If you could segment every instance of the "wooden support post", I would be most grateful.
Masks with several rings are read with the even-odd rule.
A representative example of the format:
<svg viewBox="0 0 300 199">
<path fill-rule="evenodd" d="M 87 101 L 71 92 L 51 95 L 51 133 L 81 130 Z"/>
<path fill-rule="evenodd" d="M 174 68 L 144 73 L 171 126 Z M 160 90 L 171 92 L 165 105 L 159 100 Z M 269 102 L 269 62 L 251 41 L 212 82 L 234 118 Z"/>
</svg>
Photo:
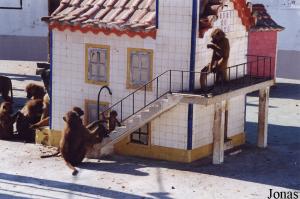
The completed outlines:
<svg viewBox="0 0 300 199">
<path fill-rule="evenodd" d="M 220 164 L 224 162 L 224 119 L 225 105 L 225 101 L 214 104 L 216 105 L 215 106 L 214 122 L 213 129 L 213 164 Z"/>
<path fill-rule="evenodd" d="M 268 115 L 269 97 L 269 87 L 267 87 L 267 88 L 259 90 L 259 102 L 258 129 L 258 134 L 257 143 L 258 147 L 262 148 L 266 148 L 267 146 L 268 128 Z"/>
</svg>

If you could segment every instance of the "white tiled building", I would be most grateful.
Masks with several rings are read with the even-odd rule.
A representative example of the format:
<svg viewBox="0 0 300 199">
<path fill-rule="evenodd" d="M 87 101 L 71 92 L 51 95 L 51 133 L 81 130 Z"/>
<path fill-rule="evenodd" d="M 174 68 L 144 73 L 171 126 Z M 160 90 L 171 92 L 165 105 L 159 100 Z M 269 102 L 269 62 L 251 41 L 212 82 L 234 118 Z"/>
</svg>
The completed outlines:
<svg viewBox="0 0 300 199">
<path fill-rule="evenodd" d="M 225 31 L 231 47 L 229 65 L 233 65 L 246 62 L 248 36 L 247 27 L 241 17 L 241 9 L 235 9 L 236 5 L 244 5 L 242 1 L 225 1 L 219 6 L 217 15 L 219 17 L 208 30 L 200 37 L 200 29 L 199 25 L 200 13 L 205 1 L 195 0 L 186 1 L 180 0 L 127 0 L 79 1 L 78 5 L 72 1 L 64 0 L 48 21 L 52 32 L 52 95 L 51 129 L 62 130 L 64 125 L 62 116 L 74 106 L 82 107 L 86 114 L 86 124 L 97 118 L 96 103 L 98 92 L 103 85 L 107 85 L 112 91 L 112 96 L 105 90 L 101 96 L 101 102 L 103 106 L 111 106 L 134 91 L 139 87 L 168 70 L 178 70 L 166 75 L 159 79 L 158 91 L 161 94 L 169 89 L 170 75 L 173 90 L 188 89 L 191 82 L 190 73 L 181 71 L 200 71 L 210 61 L 212 53 L 206 46 L 211 41 L 210 34 L 214 28 L 221 28 Z M 116 153 L 187 162 L 209 155 L 212 151 L 215 106 L 190 104 L 183 101 L 172 108 L 167 110 L 150 121 L 147 128 L 142 126 L 132 134 L 115 144 Z M 228 111 L 227 136 L 232 139 L 232 145 L 241 145 L 244 140 L 245 94 L 230 99 L 227 103 Z M 155 81 L 147 88 L 147 103 L 155 99 L 157 92 L 157 82 Z M 130 114 L 133 108 L 132 99 L 127 98 L 122 105 L 123 119 Z M 137 92 L 135 96 L 135 109 L 143 108 L 145 92 Z M 194 87 L 199 89 L 199 75 L 195 74 Z M 121 120 L 119 105 L 114 108 L 119 114 Z M 238 70 L 239 77 L 244 75 Z M 103 10 L 107 11 L 105 15 Z"/>
</svg>

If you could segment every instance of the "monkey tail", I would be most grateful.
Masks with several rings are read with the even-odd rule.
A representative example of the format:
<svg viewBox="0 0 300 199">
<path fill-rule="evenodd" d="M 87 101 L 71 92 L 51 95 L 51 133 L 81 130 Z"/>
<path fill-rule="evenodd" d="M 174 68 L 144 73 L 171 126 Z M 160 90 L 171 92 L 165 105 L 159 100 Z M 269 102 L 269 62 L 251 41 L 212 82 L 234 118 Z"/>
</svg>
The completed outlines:
<svg viewBox="0 0 300 199">
<path fill-rule="evenodd" d="M 41 158 L 48 158 L 58 156 L 60 152 L 58 150 L 56 153 L 48 155 L 43 155 L 39 157 Z"/>
</svg>

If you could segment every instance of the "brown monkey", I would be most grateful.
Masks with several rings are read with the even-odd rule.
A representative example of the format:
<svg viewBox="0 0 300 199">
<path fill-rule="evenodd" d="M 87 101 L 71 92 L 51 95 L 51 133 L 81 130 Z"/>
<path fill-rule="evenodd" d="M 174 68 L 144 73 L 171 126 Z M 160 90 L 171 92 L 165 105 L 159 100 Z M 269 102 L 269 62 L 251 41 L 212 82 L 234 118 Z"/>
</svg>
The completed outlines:
<svg viewBox="0 0 300 199">
<path fill-rule="evenodd" d="M 104 121 L 105 119 L 108 123 L 109 129 L 109 133 L 115 130 L 115 129 L 117 125 L 120 126 L 121 126 L 121 124 L 117 118 L 118 115 L 116 111 L 114 110 L 113 109 L 110 113 L 109 117 L 107 117 L 103 114 L 102 114 Z"/>
<path fill-rule="evenodd" d="M 39 128 L 45 126 L 49 126 L 50 117 L 49 114 L 50 99 L 48 94 L 45 94 L 43 100 L 43 112 L 41 118 L 42 119 L 38 122 L 32 125 L 31 128 Z"/>
<path fill-rule="evenodd" d="M 12 103 L 13 101 L 13 96 L 12 83 L 10 78 L 5 76 L 0 76 L 0 93 L 1 93 L 4 100 Z M 10 90 L 10 95 L 12 96 L 9 96 L 9 92 Z"/>
<path fill-rule="evenodd" d="M 12 116 L 13 111 L 12 108 L 12 104 L 9 102 L 2 102 L 0 108 L 0 139 L 12 139 L 13 137 L 13 125 L 16 119 L 17 114 L 13 115 Z"/>
<path fill-rule="evenodd" d="M 43 99 L 44 96 L 46 92 L 45 91 L 44 87 L 33 83 L 31 83 L 26 86 L 25 90 L 27 94 L 27 98 L 30 99 Z"/>
<path fill-rule="evenodd" d="M 106 138 L 108 133 L 108 132 L 106 128 L 102 125 L 100 121 L 96 121 L 91 123 L 86 126 L 85 126 L 95 138 L 96 143 L 97 142 L 101 142 L 105 136 Z M 74 111 L 79 117 L 82 123 L 81 115 L 82 116 L 84 115 L 84 111 L 81 108 L 77 107 L 73 107 L 72 111 Z M 45 155 L 41 156 L 41 158 L 45 158 L 57 156 L 60 152 L 59 153 L 60 149 L 57 150 L 59 151 L 55 153 L 50 155 Z M 94 140 L 91 141 L 94 142 Z"/>
<path fill-rule="evenodd" d="M 74 168 L 81 163 L 85 156 L 88 150 L 95 144 L 102 141 L 98 138 L 97 127 L 95 130 L 91 131 L 83 125 L 81 117 L 83 115 L 83 111 L 80 108 L 76 107 L 74 109 L 78 111 L 69 111 L 63 118 L 66 124 L 64 129 L 62 133 L 62 137 L 60 143 L 60 152 L 66 163 L 68 167 L 72 169 L 73 171 L 72 175 L 75 175 L 79 172 Z"/>
<path fill-rule="evenodd" d="M 227 81 L 227 66 L 230 52 L 230 48 L 229 41 L 226 37 L 225 33 L 220 29 L 216 29 L 211 33 L 212 43 L 207 45 L 207 48 L 211 48 L 213 51 L 213 53 L 211 61 L 201 72 L 200 80 L 201 88 L 205 88 L 206 86 L 206 82 L 208 73 L 212 72 L 216 73 L 216 82 L 219 83 L 225 81 Z"/>
<path fill-rule="evenodd" d="M 40 121 L 41 120 L 41 116 L 43 112 L 43 100 L 39 99 L 32 99 L 27 102 L 21 111 L 18 115 L 16 121 L 16 125 L 17 131 L 18 133 L 16 137 L 20 139 L 24 140 L 28 142 L 34 142 L 35 138 L 35 131 L 33 127 L 32 129 L 32 125 Z"/>
</svg>

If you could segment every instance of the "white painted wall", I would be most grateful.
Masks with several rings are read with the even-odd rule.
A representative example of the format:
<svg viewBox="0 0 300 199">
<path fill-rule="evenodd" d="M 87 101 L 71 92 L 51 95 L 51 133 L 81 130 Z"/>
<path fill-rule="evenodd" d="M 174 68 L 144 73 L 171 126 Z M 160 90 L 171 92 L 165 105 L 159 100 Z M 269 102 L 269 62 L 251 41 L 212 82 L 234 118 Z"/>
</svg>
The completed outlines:
<svg viewBox="0 0 300 199">
<path fill-rule="evenodd" d="M 36 36 L 43 37 L 47 37 L 48 32 L 48 28 L 47 24 L 41 21 L 41 17 L 48 15 L 48 0 L 23 0 L 23 9 L 0 9 L 0 35 L 19 36 L 28 36 L 32 37 Z M 19 1 L 13 0 L 6 0 L 1 2 L 0 6 L 16 6 Z"/>
<path fill-rule="evenodd" d="M 193 149 L 213 143 L 213 128 L 214 116 L 215 110 L 214 105 L 205 106 L 199 105 L 194 105 L 194 110 L 193 133 Z M 244 132 L 244 128 L 245 102 L 245 96 L 240 96 L 232 98 L 228 101 L 228 128 L 227 133 L 228 137 L 233 137 L 231 136 L 237 135 Z"/>
</svg>

